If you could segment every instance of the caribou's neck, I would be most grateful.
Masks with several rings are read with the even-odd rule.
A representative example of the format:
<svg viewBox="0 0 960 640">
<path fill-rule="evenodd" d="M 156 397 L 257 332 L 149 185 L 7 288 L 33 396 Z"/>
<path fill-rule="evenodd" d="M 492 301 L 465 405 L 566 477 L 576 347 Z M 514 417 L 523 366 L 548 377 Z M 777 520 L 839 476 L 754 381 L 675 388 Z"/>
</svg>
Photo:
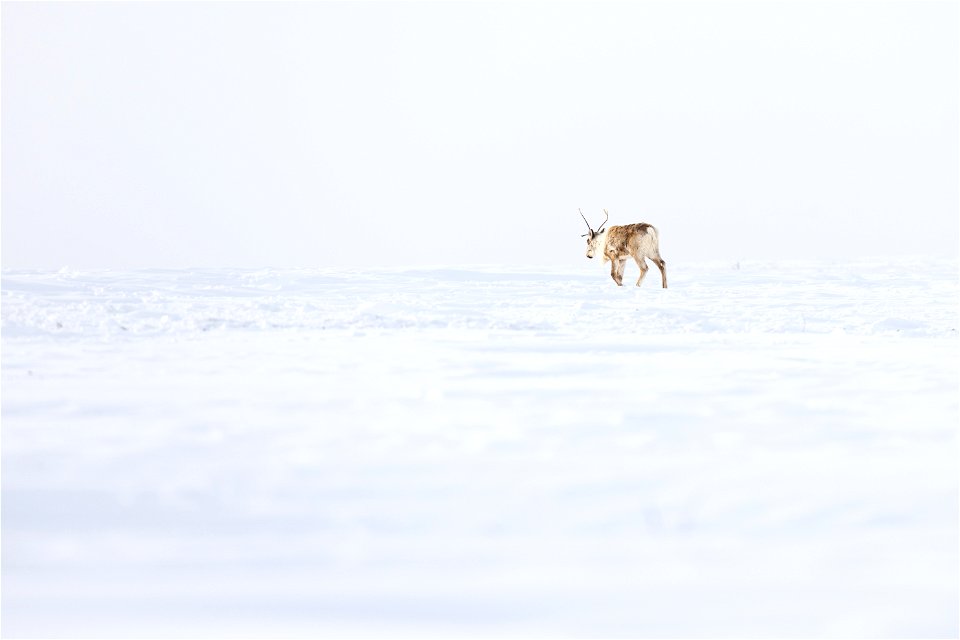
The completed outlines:
<svg viewBox="0 0 960 640">
<path fill-rule="evenodd" d="M 604 262 L 609 260 L 606 253 L 606 249 L 608 229 L 604 229 L 596 234 L 597 241 L 596 244 L 596 249 L 600 254 Z"/>
</svg>

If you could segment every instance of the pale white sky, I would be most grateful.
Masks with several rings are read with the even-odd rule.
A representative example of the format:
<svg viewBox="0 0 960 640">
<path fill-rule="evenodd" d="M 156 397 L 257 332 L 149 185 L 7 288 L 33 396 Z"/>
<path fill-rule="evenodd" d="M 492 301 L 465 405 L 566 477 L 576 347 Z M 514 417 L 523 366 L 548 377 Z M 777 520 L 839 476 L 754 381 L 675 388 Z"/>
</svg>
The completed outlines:
<svg viewBox="0 0 960 640">
<path fill-rule="evenodd" d="M 4 267 L 358 266 L 469 263 L 580 265 L 584 260 L 580 206 L 597 225 L 608 207 L 612 224 L 645 221 L 660 228 L 662 254 L 672 266 L 687 260 L 957 255 L 960 236 L 960 19 L 957 2 L 804 2 L 470 3 L 10 3 L 2 4 L 2 263 Z"/>
</svg>

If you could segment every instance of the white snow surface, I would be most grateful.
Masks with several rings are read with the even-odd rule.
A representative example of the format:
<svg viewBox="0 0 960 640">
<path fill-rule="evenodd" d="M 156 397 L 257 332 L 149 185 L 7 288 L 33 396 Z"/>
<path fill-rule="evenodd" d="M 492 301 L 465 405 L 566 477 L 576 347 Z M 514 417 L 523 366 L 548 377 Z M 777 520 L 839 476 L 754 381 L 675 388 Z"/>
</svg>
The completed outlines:
<svg viewBox="0 0 960 640">
<path fill-rule="evenodd" d="M 2 276 L 2 632 L 5 637 L 427 637 L 431 636 L 678 637 L 958 637 L 960 562 L 958 555 L 958 261 L 918 258 L 902 261 L 668 264 L 671 289 L 662 290 L 654 267 L 642 287 L 615 287 L 605 268 L 455 267 L 378 269 L 58 271 L 4 270 Z"/>
</svg>

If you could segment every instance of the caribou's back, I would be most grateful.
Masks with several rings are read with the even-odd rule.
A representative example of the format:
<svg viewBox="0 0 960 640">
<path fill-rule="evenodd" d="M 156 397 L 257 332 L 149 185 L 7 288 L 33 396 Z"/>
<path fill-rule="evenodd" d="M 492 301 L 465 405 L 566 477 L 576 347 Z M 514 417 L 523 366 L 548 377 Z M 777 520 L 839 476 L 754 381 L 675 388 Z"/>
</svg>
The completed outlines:
<svg viewBox="0 0 960 640">
<path fill-rule="evenodd" d="M 608 230 L 606 242 L 606 252 L 609 259 L 615 259 L 627 257 L 659 259 L 658 234 L 655 226 L 645 223 L 636 223 L 632 224 L 611 226 Z"/>
</svg>

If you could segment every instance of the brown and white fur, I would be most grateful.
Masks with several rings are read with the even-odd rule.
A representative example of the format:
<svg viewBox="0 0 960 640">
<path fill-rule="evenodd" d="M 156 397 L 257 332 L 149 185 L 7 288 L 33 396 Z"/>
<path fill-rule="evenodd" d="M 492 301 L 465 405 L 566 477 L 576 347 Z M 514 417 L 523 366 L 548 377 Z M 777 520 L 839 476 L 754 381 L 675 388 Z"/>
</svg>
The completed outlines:
<svg viewBox="0 0 960 640">
<path fill-rule="evenodd" d="M 588 224 L 587 245 L 586 256 L 591 259 L 597 254 L 602 255 L 604 262 L 611 261 L 611 276 L 618 286 L 622 286 L 624 269 L 628 259 L 633 257 L 641 271 L 636 285 L 640 287 L 648 269 L 646 259 L 650 260 L 659 268 L 662 278 L 662 287 L 667 289 L 666 265 L 659 253 L 659 236 L 655 226 L 645 223 L 640 223 L 617 226 L 612 226 L 608 229 L 603 228 L 610 215 L 604 209 L 607 219 L 596 232 Z"/>
</svg>

